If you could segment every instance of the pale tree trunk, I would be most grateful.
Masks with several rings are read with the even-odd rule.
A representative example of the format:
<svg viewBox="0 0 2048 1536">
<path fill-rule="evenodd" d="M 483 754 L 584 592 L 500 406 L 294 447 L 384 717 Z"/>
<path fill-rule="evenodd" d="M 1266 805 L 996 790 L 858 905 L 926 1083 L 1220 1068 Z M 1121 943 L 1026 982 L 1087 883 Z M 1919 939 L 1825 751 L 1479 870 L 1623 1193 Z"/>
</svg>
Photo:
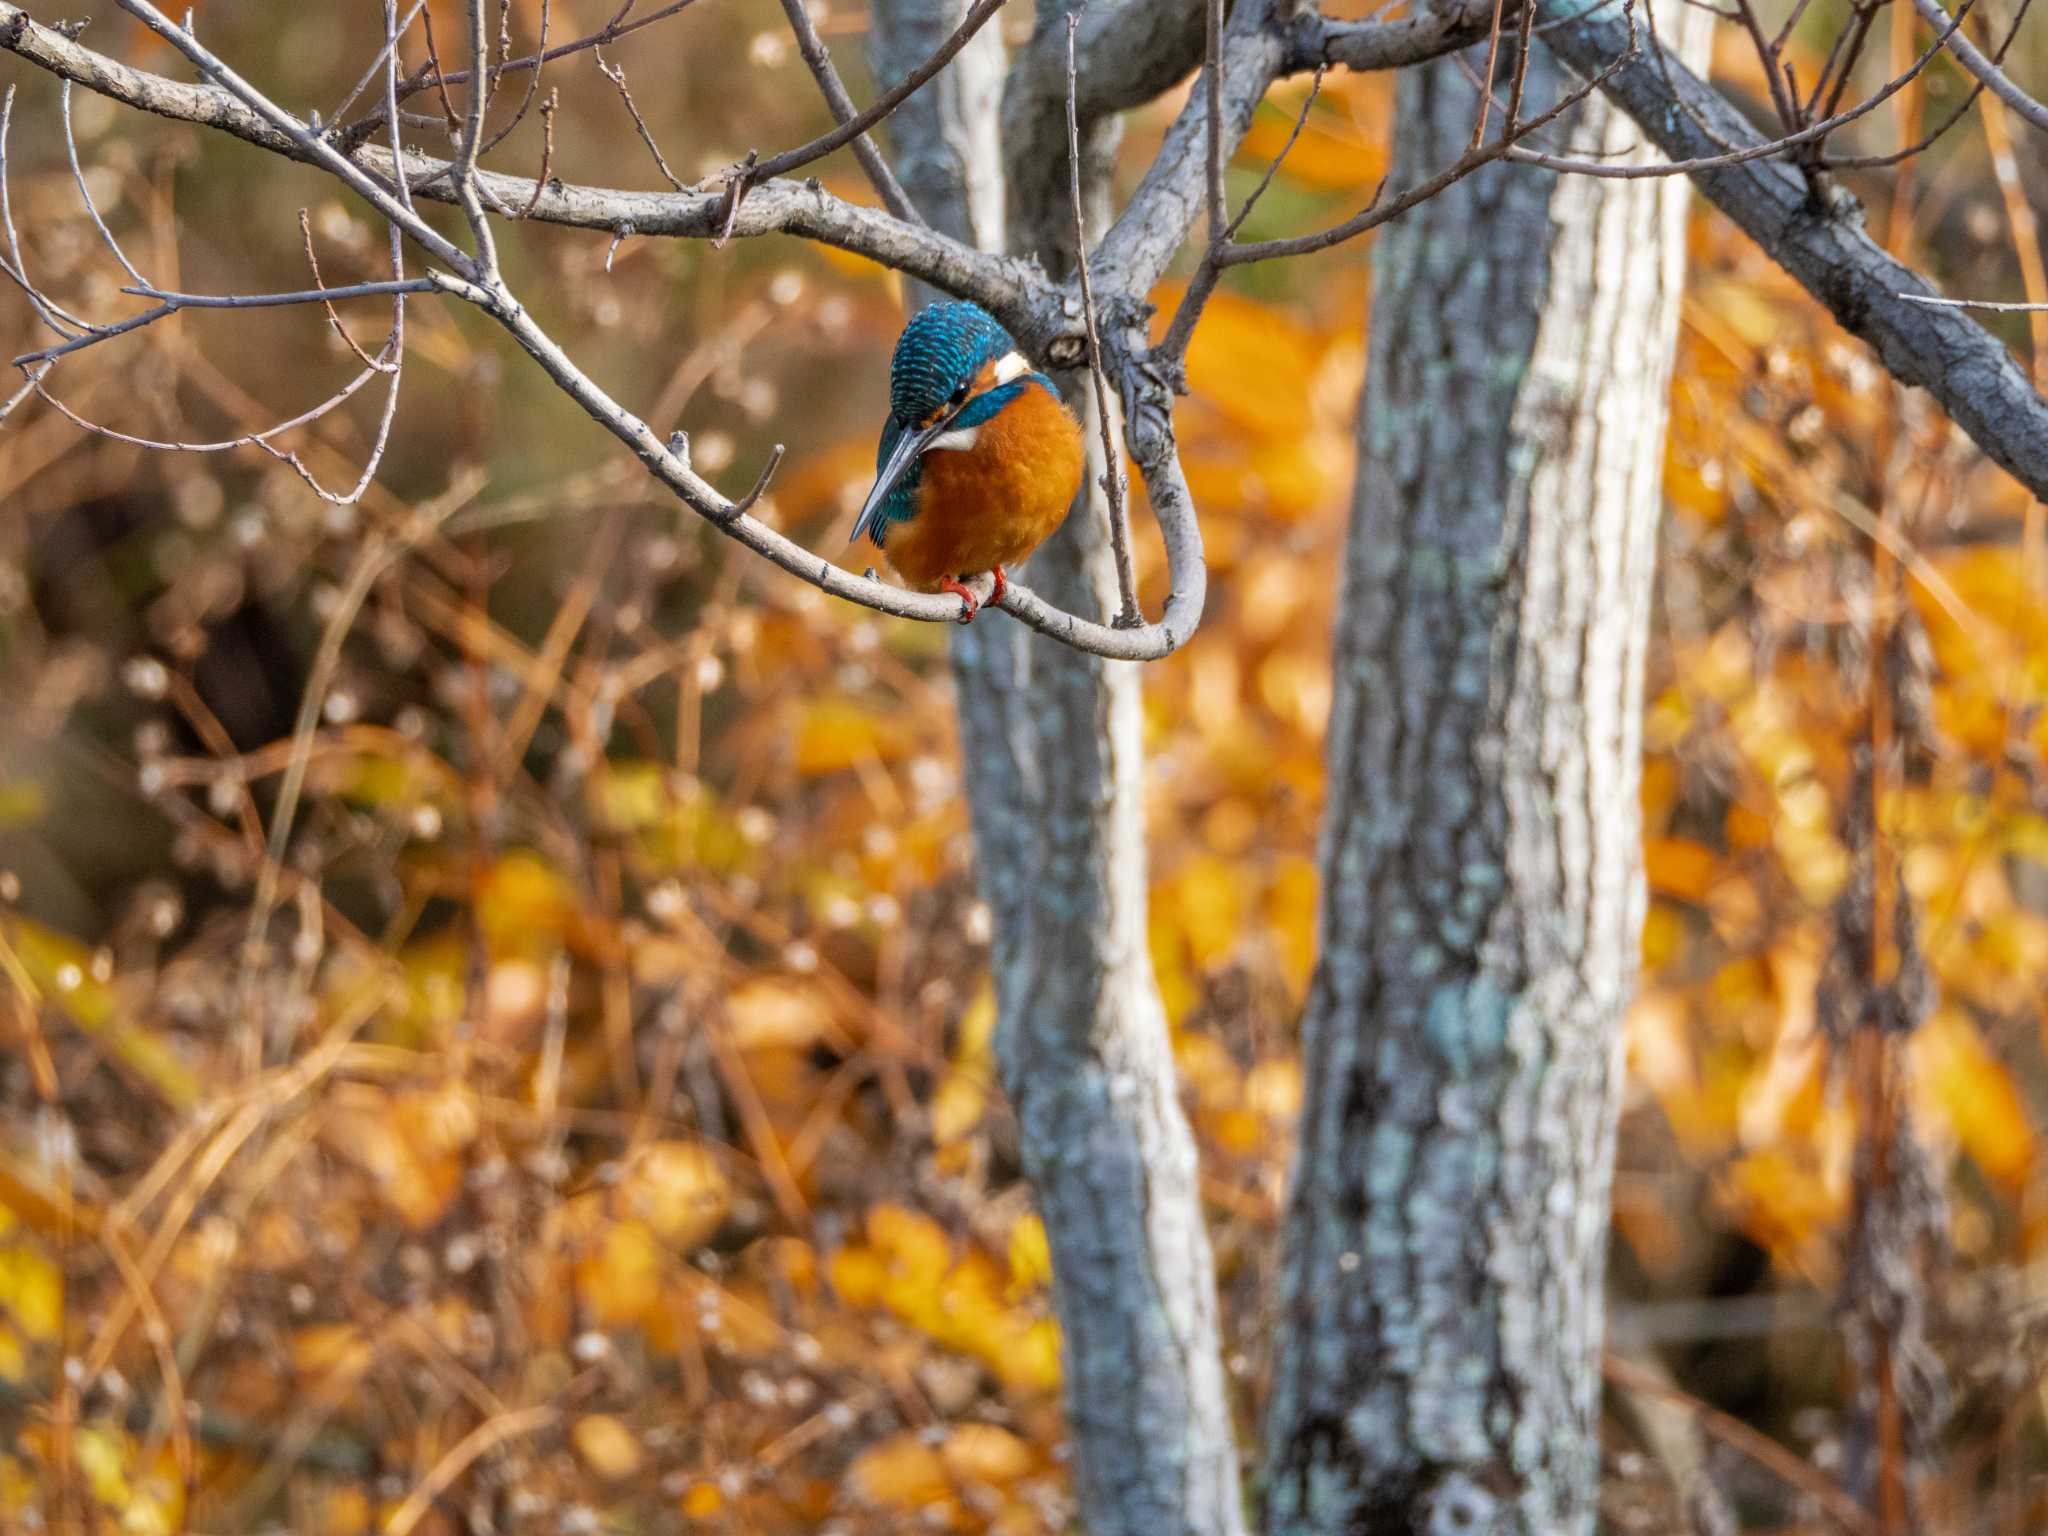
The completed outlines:
<svg viewBox="0 0 2048 1536">
<path fill-rule="evenodd" d="M 1267 1536 L 1442 1532 L 1446 1536 L 1581 1536 L 1594 1526 L 1604 1266 L 1623 1010 L 1631 990 L 1643 904 L 1637 806 L 1642 670 L 1683 252 L 1684 181 L 1568 179 L 1496 164 L 1389 225 L 1378 240 L 1357 481 L 1337 633 L 1321 890 L 1321 952 L 1304 1022 L 1306 1101 L 1285 1245 L 1267 1444 Z M 1456 158 L 1471 136 L 1477 92 L 1452 58 L 1401 73 L 1392 186 L 1415 182 Z M 1568 134 L 1573 152 L 1614 154 L 1639 132 L 1596 98 Z M 1532 100 L 1547 102 L 1568 78 L 1539 46 L 1530 70 Z M 1703 11 L 1668 6 L 1664 30 L 1704 38 Z"/>
<path fill-rule="evenodd" d="M 954 634 L 952 654 L 979 883 L 992 912 L 1000 1074 L 1019 1123 L 1020 1152 L 1050 1239 L 1079 1520 L 1090 1536 L 1238 1536 L 1243 1528 L 1235 1443 L 1223 1378 L 1212 1261 L 1200 1203 L 1193 1138 L 1178 1099 L 1166 1024 L 1147 950 L 1140 667 L 1084 655 L 991 612 Z M 1000 242 L 1004 184 L 992 75 L 973 65 L 976 83 L 914 97 L 890 121 L 894 159 L 907 191 L 939 229 L 988 245 Z M 1100 492 L 1099 436 L 1079 392 L 1069 391 L 1089 431 L 1088 491 L 1067 523 L 1029 562 L 1030 583 L 1051 602 L 1089 616 L 1115 612 L 1115 583 Z M 944 0 L 877 0 L 876 74 L 896 79 L 955 24 L 960 7 Z M 1008 244 L 1063 272 L 1072 260 L 1072 224 L 1065 179 L 1039 177 L 1031 198 L 1008 205 Z M 1087 134 L 1086 183 L 1092 237 L 1107 228 L 1106 168 L 1115 128 L 1106 124 Z M 1043 7 L 1036 53 L 1063 37 L 1063 12 Z"/>
</svg>

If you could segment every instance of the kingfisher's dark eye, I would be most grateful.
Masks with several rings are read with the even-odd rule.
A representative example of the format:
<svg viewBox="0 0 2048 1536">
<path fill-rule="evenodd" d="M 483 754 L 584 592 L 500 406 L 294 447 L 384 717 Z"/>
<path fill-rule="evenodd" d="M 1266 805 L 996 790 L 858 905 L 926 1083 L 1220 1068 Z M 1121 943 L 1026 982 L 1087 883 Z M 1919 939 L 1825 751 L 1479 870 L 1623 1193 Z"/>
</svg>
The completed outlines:
<svg viewBox="0 0 2048 1536">
<path fill-rule="evenodd" d="M 953 392 L 950 398 L 950 403 L 957 406 L 965 401 L 970 393 L 971 381 L 963 381 Z"/>
</svg>

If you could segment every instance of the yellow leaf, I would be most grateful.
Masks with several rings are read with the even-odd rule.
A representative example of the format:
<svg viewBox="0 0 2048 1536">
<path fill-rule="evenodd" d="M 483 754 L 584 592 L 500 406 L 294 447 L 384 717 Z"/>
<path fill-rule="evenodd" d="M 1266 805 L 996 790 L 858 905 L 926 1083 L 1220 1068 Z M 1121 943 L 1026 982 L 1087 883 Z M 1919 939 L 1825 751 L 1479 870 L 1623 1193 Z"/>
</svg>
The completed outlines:
<svg viewBox="0 0 2048 1536">
<path fill-rule="evenodd" d="M 940 1145 L 947 1145 L 966 1137 L 980 1121 L 986 1101 L 986 1092 L 981 1079 L 964 1072 L 949 1072 L 933 1096 L 928 1109 L 933 1140 Z"/>
<path fill-rule="evenodd" d="M 1048 1238 L 1042 1219 L 1035 1213 L 1028 1213 L 1017 1220 L 1010 1232 L 1008 1259 L 1012 1288 L 1016 1290 L 1042 1290 L 1050 1284 L 1052 1269 Z"/>
<path fill-rule="evenodd" d="M 1720 1187 L 1721 1196 L 1738 1212 L 1747 1230 L 1777 1256 L 1812 1274 L 1825 1262 L 1825 1251 L 1818 1239 L 1837 1227 L 1845 1214 L 1845 1191 L 1834 1184 L 1816 1163 L 1775 1150 L 1741 1156 L 1725 1170 Z"/>
<path fill-rule="evenodd" d="M 24 978 L 35 994 L 55 1003 L 80 1030 L 99 1041 L 112 1056 L 159 1093 L 174 1108 L 187 1109 L 199 1101 L 199 1080 L 164 1040 L 127 1018 L 115 989 L 95 977 L 92 953 L 80 941 L 20 917 L 0 927 L 0 961 L 18 959 L 19 971 L 7 966 L 19 985 Z"/>
<path fill-rule="evenodd" d="M 1217 963 L 1232 953 L 1244 924 L 1245 906 L 1242 874 L 1238 866 L 1207 854 L 1197 854 L 1188 860 L 1174 881 L 1176 904 L 1188 945 L 1197 964 L 1206 967 Z"/>
<path fill-rule="evenodd" d="M 952 1487 L 945 1465 L 937 1451 L 924 1444 L 917 1433 L 906 1430 L 869 1448 L 856 1458 L 845 1474 L 849 1489 L 872 1504 L 919 1510 L 949 1499 Z"/>
<path fill-rule="evenodd" d="M 1387 169 L 1385 147 L 1367 138 L 1347 117 L 1318 108 L 1313 110 L 1282 165 L 1281 177 L 1326 190 L 1359 190 L 1362 202 Z M 1288 103 L 1274 110 L 1260 110 L 1241 142 L 1239 153 L 1260 166 L 1270 164 L 1286 145 L 1301 111 L 1298 105 Z"/>
<path fill-rule="evenodd" d="M 375 1351 L 353 1324 L 334 1323 L 309 1325 L 296 1331 L 290 1338 L 289 1353 L 295 1370 L 306 1375 L 356 1375 L 368 1367 Z"/>
<path fill-rule="evenodd" d="M 871 1248 L 856 1245 L 842 1248 L 833 1253 L 828 1263 L 828 1276 L 834 1291 L 848 1304 L 859 1307 L 877 1305 L 881 1299 L 888 1279 L 888 1266 L 882 1256 Z"/>
<path fill-rule="evenodd" d="M 1300 1061 L 1293 1057 L 1276 1057 L 1255 1064 L 1244 1078 L 1243 1097 L 1247 1107 L 1274 1123 L 1287 1123 L 1299 1116 L 1303 1099 L 1303 1085 Z"/>
<path fill-rule="evenodd" d="M 1649 837 L 1644 840 L 1643 854 L 1645 874 L 1651 890 L 1657 894 L 1692 903 L 1702 902 L 1713 882 L 1719 857 L 1716 851 L 1697 841 L 1670 837 Z"/>
<path fill-rule="evenodd" d="M 808 700 L 801 709 L 795 733 L 794 759 L 797 773 L 809 777 L 833 773 L 867 762 L 888 761 L 903 757 L 910 749 L 913 740 L 905 726 L 843 695 Z"/>
<path fill-rule="evenodd" d="M 643 1464 L 643 1453 L 639 1442 L 618 1418 L 606 1414 L 592 1414 L 579 1419 L 571 1431 L 571 1440 L 579 1456 L 601 1479 L 614 1480 L 632 1476 Z"/>
<path fill-rule="evenodd" d="M 687 1519 L 706 1520 L 718 1514 L 723 1507 L 723 1498 L 716 1484 L 706 1481 L 701 1481 L 692 1485 L 683 1495 L 681 1501 L 681 1512 Z"/>
<path fill-rule="evenodd" d="M 0 1245 L 0 1306 L 31 1342 L 49 1342 L 57 1337 L 63 1323 L 64 1283 L 61 1269 L 27 1240 Z"/>
<path fill-rule="evenodd" d="M 777 1047 L 789 1049 L 806 1048 L 816 1043 L 830 1026 L 830 1018 L 815 989 L 772 978 L 762 978 L 741 984 L 727 998 L 728 1025 L 734 1045 L 743 1051 Z"/>
<path fill-rule="evenodd" d="M 604 1234 L 596 1250 L 576 1264 L 576 1292 L 589 1314 L 602 1327 L 642 1322 L 659 1301 L 662 1253 L 651 1232 L 643 1223 L 628 1221 L 614 1223 Z"/>
<path fill-rule="evenodd" d="M 693 1142 L 671 1141 L 652 1143 L 633 1158 L 619 1185 L 620 1214 L 644 1221 L 648 1228 L 673 1250 L 694 1248 L 710 1237 L 723 1222 L 730 1203 L 730 1185 L 720 1164 L 708 1149 Z"/>
<path fill-rule="evenodd" d="M 1278 953 L 1284 977 L 1295 1000 L 1305 996 L 1313 972 L 1317 921 L 1318 879 L 1313 861 L 1298 855 L 1282 860 L 1272 879 L 1266 902 L 1267 924 Z"/>
<path fill-rule="evenodd" d="M 474 912 L 487 949 L 494 956 L 533 956 L 559 950 L 578 907 L 569 884 L 534 853 L 517 850 L 498 859 L 482 876 L 475 895 Z"/>
<path fill-rule="evenodd" d="M 1016 1481 L 1034 1470 L 1038 1463 L 1036 1452 L 1026 1441 L 999 1426 L 987 1424 L 962 1424 L 950 1432 L 940 1450 L 940 1457 L 947 1469 L 958 1479 L 1002 1486 Z"/>
<path fill-rule="evenodd" d="M 2008 1071 L 1989 1049 L 1974 1024 L 1957 1009 L 1940 1009 L 1910 1040 L 1911 1076 L 1926 1101 L 1949 1123 L 1964 1150 L 1986 1175 L 2014 1189 L 2022 1188 L 2033 1165 L 2034 1136 L 2025 1108 Z"/>
</svg>

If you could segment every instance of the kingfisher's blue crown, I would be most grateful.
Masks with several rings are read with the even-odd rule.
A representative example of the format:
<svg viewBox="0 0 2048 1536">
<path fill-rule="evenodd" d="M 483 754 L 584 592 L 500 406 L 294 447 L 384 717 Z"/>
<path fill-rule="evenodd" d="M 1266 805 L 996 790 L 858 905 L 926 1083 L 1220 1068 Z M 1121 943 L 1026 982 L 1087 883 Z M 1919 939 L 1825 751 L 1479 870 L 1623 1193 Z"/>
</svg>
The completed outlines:
<svg viewBox="0 0 2048 1536">
<path fill-rule="evenodd" d="M 893 415 L 907 426 L 925 422 L 953 399 L 956 391 L 973 380 L 986 365 L 1015 349 L 1014 340 L 987 312 L 969 301 L 950 301 L 929 305 L 910 320 L 896 345 L 891 368 L 891 403 Z"/>
</svg>

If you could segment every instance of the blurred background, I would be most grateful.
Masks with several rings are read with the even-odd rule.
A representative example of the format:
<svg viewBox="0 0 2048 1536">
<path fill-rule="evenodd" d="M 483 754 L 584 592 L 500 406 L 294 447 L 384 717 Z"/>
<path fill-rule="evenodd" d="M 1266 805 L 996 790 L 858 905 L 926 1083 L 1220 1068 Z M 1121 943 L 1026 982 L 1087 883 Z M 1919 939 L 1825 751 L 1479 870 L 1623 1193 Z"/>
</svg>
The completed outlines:
<svg viewBox="0 0 2048 1536">
<path fill-rule="evenodd" d="M 152 1531 L 1061 1531 L 1070 1517 L 1045 1249 L 992 1072 L 987 911 L 975 899 L 942 630 L 878 618 L 781 576 L 679 508 L 475 313 L 416 301 L 389 453 L 359 503 L 335 505 L 373 451 L 385 379 L 266 452 L 164 453 L 93 433 L 31 397 L 0 435 L 0 1525 Z M 1849 1229 L 1859 1101 L 1825 1044 L 1826 967 L 1859 838 L 1876 840 L 1935 1006 L 1910 1043 L 1910 1124 L 1895 1182 L 1927 1250 L 1881 1287 L 1915 1350 L 1917 1464 L 1935 1530 L 2048 1529 L 2048 1203 L 2039 1136 L 2048 1119 L 2048 542 L 2041 511 L 1715 214 L 1697 211 L 1674 401 L 1644 746 L 1648 917 L 1615 1194 L 1612 1342 L 1637 1371 L 1611 1394 L 1610 1514 L 1618 1530 L 1674 1531 L 1671 1458 L 1706 1457 L 1743 1530 L 1821 1530 L 1847 1378 L 1836 1318 L 1868 1288 Z M 1310 974 L 1333 586 L 1351 490 L 1370 248 L 1234 271 L 1197 333 L 1179 428 L 1213 563 L 1209 615 L 1195 644 L 1146 670 L 1152 948 L 1203 1164 L 1241 1422 L 1257 1423 L 1278 1219 L 1300 1090 L 1295 1026 Z M 513 287 L 589 372 L 735 495 L 787 444 L 760 516 L 839 561 L 872 469 L 903 285 L 866 261 L 777 237 L 725 246 L 508 224 L 499 235 Z M 217 293 L 306 286 L 305 224 L 328 284 L 385 276 L 383 234 L 325 178 L 219 136 L 126 113 L 82 91 L 69 104 L 84 185 L 134 264 L 157 285 Z M 47 386 L 71 413 L 135 438 L 232 439 L 317 404 L 361 366 L 318 310 L 186 315 L 65 361 Z M 604 50 L 681 182 L 803 140 L 830 122 L 772 3 L 709 0 Z M 2048 300 L 2037 223 L 2048 171 L 1983 97 L 1910 166 L 1847 173 L 1880 240 L 1958 295 Z M 53 80 L 10 59 L 9 206 L 27 271 L 73 311 L 104 320 L 140 307 L 79 198 Z M 376 7 L 208 4 L 195 13 L 207 44 L 296 108 L 340 100 L 375 50 Z M 1249 236 L 1296 233 L 1361 206 L 1388 163 L 1390 81 L 1332 74 Z M 666 186 L 620 95 L 587 53 L 554 65 L 552 173 L 572 182 Z M 1889 152 L 1964 105 L 1963 76 L 1940 61 L 1836 147 Z M 1287 138 L 1308 83 L 1276 90 L 1231 171 L 1241 197 Z M 1849 745 L 1875 728 L 1901 741 L 1911 770 L 1870 804 L 1853 795 Z M 90 5 L 92 46 L 185 79 L 184 65 L 110 5 Z M 857 99 L 869 99 L 859 4 L 815 12 Z M 1186 87 L 1132 119 L 1121 163 L 1139 172 Z M 558 38 L 604 26 L 616 0 L 552 0 Z M 2048 373 L 2044 315 L 1985 319 Z M 9 356 L 48 340 L 12 288 L 0 300 Z M 530 116 L 491 163 L 533 175 L 543 124 Z M 1757 99 L 1754 58 L 1725 33 L 1718 78 Z M 374 355 L 390 309 L 358 300 L 337 313 Z M 1870 720 L 1875 671 L 1908 684 L 1905 717 Z M 1156 612 L 1164 564 L 1140 515 L 1141 584 Z M 843 154 L 818 168 L 838 195 L 873 200 Z M 511 38 L 529 52 L 540 8 L 514 0 Z"/>
</svg>

